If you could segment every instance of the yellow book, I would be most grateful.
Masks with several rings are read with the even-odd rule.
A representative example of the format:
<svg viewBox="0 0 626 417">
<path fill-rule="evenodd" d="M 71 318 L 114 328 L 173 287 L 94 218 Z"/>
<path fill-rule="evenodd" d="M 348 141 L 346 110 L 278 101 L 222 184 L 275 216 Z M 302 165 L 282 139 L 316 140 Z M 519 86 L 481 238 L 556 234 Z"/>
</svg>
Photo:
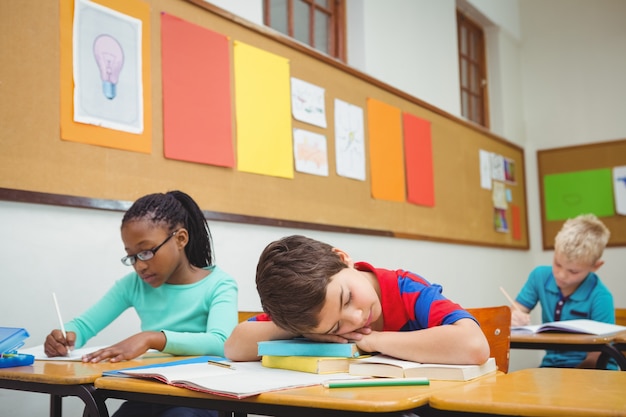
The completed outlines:
<svg viewBox="0 0 626 417">
<path fill-rule="evenodd" d="M 343 373 L 347 373 L 351 362 L 359 359 L 336 357 L 310 356 L 282 356 L 264 355 L 262 358 L 262 365 L 269 368 L 274 368 L 291 370 L 319 374 Z"/>
</svg>

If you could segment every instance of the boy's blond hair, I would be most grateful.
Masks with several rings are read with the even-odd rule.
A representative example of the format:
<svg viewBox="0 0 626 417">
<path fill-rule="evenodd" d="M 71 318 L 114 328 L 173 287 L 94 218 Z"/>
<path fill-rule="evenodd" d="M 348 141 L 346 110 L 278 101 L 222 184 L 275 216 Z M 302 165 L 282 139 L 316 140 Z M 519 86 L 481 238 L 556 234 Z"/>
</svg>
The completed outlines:
<svg viewBox="0 0 626 417">
<path fill-rule="evenodd" d="M 610 236 L 610 231 L 594 214 L 584 214 L 568 220 L 565 222 L 555 239 L 555 251 L 565 256 L 569 261 L 585 263 L 593 265 L 600 259 L 606 246 Z"/>
</svg>

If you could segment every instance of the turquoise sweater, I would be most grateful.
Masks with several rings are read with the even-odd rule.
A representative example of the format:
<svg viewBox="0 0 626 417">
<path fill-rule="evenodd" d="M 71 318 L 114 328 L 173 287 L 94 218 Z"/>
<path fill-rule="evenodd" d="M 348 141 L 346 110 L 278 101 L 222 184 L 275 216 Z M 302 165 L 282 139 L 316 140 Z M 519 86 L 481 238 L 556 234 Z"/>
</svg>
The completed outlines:
<svg viewBox="0 0 626 417">
<path fill-rule="evenodd" d="M 129 308 L 133 307 L 141 320 L 141 331 L 163 331 L 168 339 L 163 352 L 178 355 L 211 355 L 224 356 L 223 344 L 238 323 L 238 290 L 236 281 L 217 266 L 205 268 L 212 271 L 206 278 L 193 284 L 183 285 L 175 285 L 167 284 L 154 288 L 143 282 L 136 272 L 132 272 L 117 281 L 111 289 L 94 305 L 81 315 L 65 325 L 66 330 L 76 332 L 77 337 L 75 347 L 79 348 L 98 333 Z"/>
</svg>

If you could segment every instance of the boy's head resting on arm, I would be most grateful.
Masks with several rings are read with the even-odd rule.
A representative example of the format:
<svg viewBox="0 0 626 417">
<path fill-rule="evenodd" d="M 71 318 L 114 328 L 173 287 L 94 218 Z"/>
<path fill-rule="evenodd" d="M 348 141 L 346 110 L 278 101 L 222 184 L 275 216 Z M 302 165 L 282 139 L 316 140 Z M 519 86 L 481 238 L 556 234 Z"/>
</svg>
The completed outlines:
<svg viewBox="0 0 626 417">
<path fill-rule="evenodd" d="M 593 214 L 585 214 L 566 221 L 557 235 L 555 239 L 555 252 L 568 261 L 584 264 L 595 265 L 601 258 L 610 236 L 610 232 L 606 226 Z"/>
<path fill-rule="evenodd" d="M 268 245 L 262 253 L 257 266 L 256 279 L 257 288 L 264 311 L 269 314 L 276 325 L 295 334 L 309 333 L 319 325 L 319 314 L 325 303 L 328 285 L 332 277 L 348 266 L 331 245 L 303 236 L 295 235 L 283 238 Z"/>
</svg>

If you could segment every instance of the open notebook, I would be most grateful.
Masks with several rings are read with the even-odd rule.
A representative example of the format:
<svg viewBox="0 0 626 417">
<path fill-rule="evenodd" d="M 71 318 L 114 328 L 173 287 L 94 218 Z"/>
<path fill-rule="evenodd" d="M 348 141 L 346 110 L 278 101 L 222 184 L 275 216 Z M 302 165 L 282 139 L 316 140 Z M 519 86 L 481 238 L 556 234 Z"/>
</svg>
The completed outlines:
<svg viewBox="0 0 626 417">
<path fill-rule="evenodd" d="M 597 335 L 606 335 L 626 330 L 626 326 L 623 326 L 590 320 L 584 319 L 577 319 L 575 320 L 569 320 L 550 322 L 539 325 L 515 326 L 511 327 L 511 334 L 529 334 L 547 332 L 573 333 Z"/>
<path fill-rule="evenodd" d="M 263 367 L 260 361 L 248 362 L 232 362 L 222 361 L 231 367 L 216 366 L 206 361 L 197 362 L 198 358 L 178 363 L 170 362 L 161 366 L 154 366 L 117 370 L 115 374 L 139 378 L 154 379 L 170 385 L 232 398 L 245 398 L 266 392 L 313 385 L 319 385 L 332 379 L 340 379 L 363 378 L 342 374 L 324 375 Z"/>
</svg>

